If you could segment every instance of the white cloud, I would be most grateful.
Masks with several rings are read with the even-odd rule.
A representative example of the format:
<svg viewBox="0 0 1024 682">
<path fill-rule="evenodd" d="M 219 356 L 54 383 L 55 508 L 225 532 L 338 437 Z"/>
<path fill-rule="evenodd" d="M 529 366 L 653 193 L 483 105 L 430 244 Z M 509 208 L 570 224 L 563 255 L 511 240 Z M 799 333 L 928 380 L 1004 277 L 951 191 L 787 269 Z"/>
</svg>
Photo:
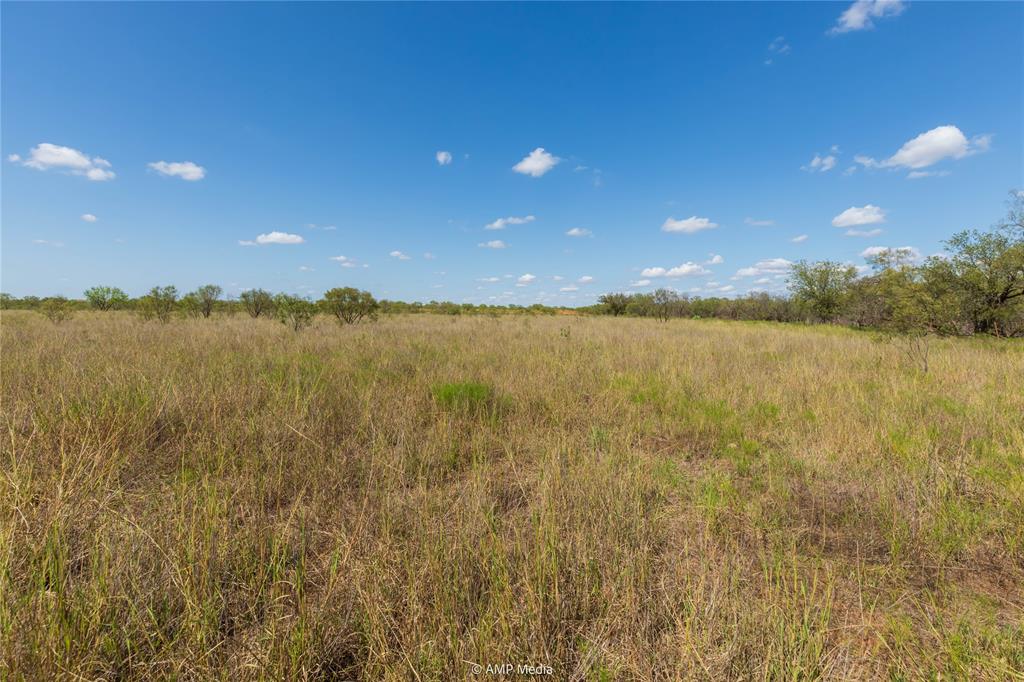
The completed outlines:
<svg viewBox="0 0 1024 682">
<path fill-rule="evenodd" d="M 882 233 L 881 228 L 876 228 L 868 230 L 860 230 L 851 228 L 845 231 L 843 235 L 850 237 L 871 237 L 876 236 Z"/>
<path fill-rule="evenodd" d="M 491 241 L 480 243 L 477 245 L 482 248 L 499 249 L 503 249 L 507 247 L 506 243 L 501 240 L 491 240 Z"/>
<path fill-rule="evenodd" d="M 747 225 L 761 227 L 774 226 L 776 221 L 767 219 L 755 219 L 750 217 L 746 217 L 744 221 Z"/>
<path fill-rule="evenodd" d="M 85 213 L 80 216 L 81 220 L 90 223 L 94 223 L 98 221 L 97 216 L 89 213 Z"/>
<path fill-rule="evenodd" d="M 522 284 L 527 284 L 532 282 L 537 278 L 534 274 L 526 273 L 519 277 L 516 281 Z"/>
<path fill-rule="evenodd" d="M 866 259 L 871 258 L 889 252 L 893 252 L 898 255 L 913 261 L 917 261 L 921 259 L 921 253 L 916 247 L 908 246 L 895 247 L 877 246 L 871 246 L 861 252 L 861 256 Z"/>
<path fill-rule="evenodd" d="M 326 231 L 332 231 L 338 228 L 334 225 L 320 225 L 313 223 L 309 223 L 304 226 L 308 229 L 314 230 L 318 229 Z"/>
<path fill-rule="evenodd" d="M 630 286 L 631 287 L 637 288 L 649 286 L 651 283 L 651 279 L 642 279 L 631 283 Z"/>
<path fill-rule="evenodd" d="M 802 170 L 809 172 L 826 172 L 835 167 L 837 160 L 835 156 L 831 154 L 823 157 L 817 154 L 816 154 L 809 163 L 810 164 L 801 167 Z"/>
<path fill-rule="evenodd" d="M 239 244 L 245 246 L 276 244 L 300 244 L 305 242 L 303 236 L 277 231 L 257 235 L 254 241 L 246 240 L 240 240 Z"/>
<path fill-rule="evenodd" d="M 645 278 L 665 277 L 672 278 L 695 276 L 711 274 L 709 270 L 696 263 L 691 262 L 687 262 L 678 266 L 668 269 L 661 267 L 652 267 L 643 269 L 641 275 Z"/>
<path fill-rule="evenodd" d="M 704 263 L 707 265 L 715 265 L 724 263 L 724 259 L 721 255 L 717 254 L 710 254 L 711 257 Z"/>
<path fill-rule="evenodd" d="M 906 8 L 902 0 L 857 0 L 852 4 L 839 17 L 836 25 L 829 32 L 833 34 L 869 29 L 874 27 L 873 19 L 899 15 Z"/>
<path fill-rule="evenodd" d="M 411 257 L 398 250 L 393 250 L 388 254 L 393 258 L 401 260 L 410 260 Z"/>
<path fill-rule="evenodd" d="M 310 272 L 315 271 L 314 268 L 308 267 L 310 266 L 306 266 L 302 265 L 304 266 L 299 266 L 299 271 L 306 272 Z"/>
<path fill-rule="evenodd" d="M 777 36 L 768 46 L 768 51 L 770 55 L 764 62 L 767 66 L 773 63 L 776 56 L 788 54 L 791 50 L 790 46 L 785 40 L 784 36 Z"/>
<path fill-rule="evenodd" d="M 712 229 L 718 227 L 717 223 L 712 222 L 707 218 L 692 216 L 690 218 L 677 220 L 672 217 L 667 218 L 660 229 L 665 232 L 678 233 L 693 233 L 707 229 Z"/>
<path fill-rule="evenodd" d="M 860 155 L 855 156 L 855 162 L 870 168 L 905 168 L 914 170 L 928 167 L 947 158 L 958 159 L 988 150 L 991 143 L 991 135 L 980 135 L 969 140 L 959 128 L 953 125 L 944 125 L 932 129 L 915 137 L 907 142 L 891 157 L 878 161 L 871 157 Z M 923 177 L 912 173 L 910 177 Z"/>
<path fill-rule="evenodd" d="M 805 234 L 801 234 L 791 239 L 790 241 L 794 243 L 801 243 L 807 240 L 809 236 Z"/>
<path fill-rule="evenodd" d="M 512 168 L 515 172 L 533 177 L 539 177 L 545 174 L 563 159 L 554 156 L 541 147 L 538 147 L 525 157 Z"/>
<path fill-rule="evenodd" d="M 494 276 L 486 277 L 477 279 L 478 282 L 492 283 L 500 281 L 501 278 Z"/>
<path fill-rule="evenodd" d="M 167 162 L 162 160 L 157 162 L 152 162 L 146 165 L 151 169 L 156 171 L 162 175 L 170 177 L 177 177 L 187 181 L 197 181 L 203 179 L 206 173 L 206 169 L 190 161 L 180 162 Z"/>
<path fill-rule="evenodd" d="M 929 177 L 941 177 L 948 176 L 951 172 L 944 170 L 942 171 L 912 171 L 908 173 L 907 178 L 910 179 L 919 179 Z"/>
<path fill-rule="evenodd" d="M 593 233 L 587 229 L 578 227 L 574 227 L 569 230 L 565 233 L 567 236 L 574 237 L 583 237 L 592 236 Z"/>
<path fill-rule="evenodd" d="M 13 162 L 21 162 L 24 166 L 43 171 L 54 169 L 60 170 L 75 175 L 83 176 L 94 181 L 104 181 L 113 179 L 116 175 L 110 168 L 110 162 L 100 157 L 89 157 L 81 151 L 68 147 L 46 143 L 41 143 L 31 149 L 28 158 L 24 160 L 17 154 L 10 155 L 8 159 Z"/>
<path fill-rule="evenodd" d="M 342 267 L 351 268 L 357 267 L 357 264 L 355 260 L 343 255 L 338 255 L 340 256 L 329 257 L 329 259 L 338 262 Z"/>
<path fill-rule="evenodd" d="M 509 225 L 517 225 L 526 224 L 535 221 L 536 217 L 532 215 L 528 215 L 523 217 L 510 216 L 505 218 L 499 218 L 492 222 L 485 225 L 484 229 L 489 230 L 500 230 L 504 229 Z"/>
<path fill-rule="evenodd" d="M 588 284 L 594 282 L 595 278 L 591 276 L 586 275 L 580 277 L 576 282 L 583 284 Z"/>
<path fill-rule="evenodd" d="M 758 261 L 754 266 L 739 269 L 733 277 L 733 279 L 748 277 L 759 277 L 765 275 L 775 275 L 787 273 L 793 262 L 783 258 L 772 258 Z"/>
<path fill-rule="evenodd" d="M 578 287 L 574 285 L 567 285 L 569 286 L 561 287 L 558 291 L 565 292 L 574 292 L 579 290 L 579 287 Z"/>
<path fill-rule="evenodd" d="M 841 213 L 833 218 L 832 225 L 836 227 L 851 227 L 885 222 L 885 211 L 877 206 L 868 204 L 862 207 L 851 207 L 845 210 Z"/>
<path fill-rule="evenodd" d="M 64 243 L 59 241 L 54 241 L 42 239 L 35 239 L 31 242 L 38 245 L 51 246 L 57 248 L 62 248 L 64 245 Z"/>
<path fill-rule="evenodd" d="M 452 160 L 452 156 L 450 152 L 446 151 L 437 151 L 435 155 L 435 159 L 439 165 L 443 166 L 451 164 Z"/>
</svg>

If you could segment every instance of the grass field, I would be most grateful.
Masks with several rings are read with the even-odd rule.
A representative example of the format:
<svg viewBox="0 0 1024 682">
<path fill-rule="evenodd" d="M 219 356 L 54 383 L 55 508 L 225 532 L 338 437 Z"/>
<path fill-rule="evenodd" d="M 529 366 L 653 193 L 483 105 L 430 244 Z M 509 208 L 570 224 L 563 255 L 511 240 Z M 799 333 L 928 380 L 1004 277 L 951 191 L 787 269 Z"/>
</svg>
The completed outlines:
<svg viewBox="0 0 1024 682">
<path fill-rule="evenodd" d="M 2 319 L 2 478 L 0 482 L 0 679 L 292 679 L 439 680 L 472 677 L 471 663 L 550 664 L 554 679 L 1024 679 L 1024 344 L 976 339 L 932 341 L 929 372 L 923 373 L 894 346 L 846 329 L 702 321 L 561 317 L 397 317 L 343 329 L 325 319 L 296 335 L 275 322 L 241 317 L 145 324 L 126 314 L 81 314 L 59 327 L 33 313 L 5 312 Z"/>
</svg>

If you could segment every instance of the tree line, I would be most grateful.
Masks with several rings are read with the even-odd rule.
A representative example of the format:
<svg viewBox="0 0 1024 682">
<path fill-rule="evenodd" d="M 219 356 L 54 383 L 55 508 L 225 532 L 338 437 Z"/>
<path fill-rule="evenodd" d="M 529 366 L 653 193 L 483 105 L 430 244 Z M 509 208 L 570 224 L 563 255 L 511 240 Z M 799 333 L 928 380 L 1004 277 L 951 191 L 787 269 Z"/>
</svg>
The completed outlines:
<svg viewBox="0 0 1024 682">
<path fill-rule="evenodd" d="M 1024 192 L 1013 192 L 1007 217 L 988 230 L 963 230 L 944 242 L 947 251 L 918 262 L 908 249 L 887 249 L 869 258 L 870 272 L 862 276 L 854 266 L 833 261 L 794 262 L 788 276 L 788 297 L 757 293 L 738 298 L 691 298 L 668 289 L 636 294 L 613 293 L 604 295 L 589 311 L 603 314 L 647 316 L 667 320 L 674 317 L 710 317 L 731 319 L 834 323 L 904 334 L 1024 336 Z"/>
</svg>

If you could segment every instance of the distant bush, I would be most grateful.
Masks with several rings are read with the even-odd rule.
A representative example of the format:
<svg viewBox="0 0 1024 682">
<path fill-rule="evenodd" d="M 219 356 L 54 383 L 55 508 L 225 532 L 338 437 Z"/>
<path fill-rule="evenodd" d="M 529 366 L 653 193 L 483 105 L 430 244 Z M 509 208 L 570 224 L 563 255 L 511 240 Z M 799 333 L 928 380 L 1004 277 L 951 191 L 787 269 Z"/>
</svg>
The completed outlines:
<svg viewBox="0 0 1024 682">
<path fill-rule="evenodd" d="M 271 293 L 261 289 L 255 289 L 242 292 L 239 299 L 246 311 L 251 317 L 256 318 L 266 314 L 272 314 L 274 307 L 274 298 Z"/>
<path fill-rule="evenodd" d="M 57 296 L 44 299 L 40 305 L 40 310 L 53 324 L 58 324 L 70 318 L 73 312 L 69 304 L 68 299 L 62 296 Z"/>
<path fill-rule="evenodd" d="M 120 308 L 127 306 L 129 299 L 127 293 L 117 287 L 101 286 L 95 286 L 85 291 L 84 295 L 89 304 L 95 309 L 103 311 Z"/>
<path fill-rule="evenodd" d="M 354 324 L 364 319 L 376 320 L 379 304 L 370 292 L 361 290 L 351 287 L 329 289 L 318 304 L 324 312 L 333 315 L 340 324 Z"/>
<path fill-rule="evenodd" d="M 209 318 L 211 315 L 223 291 L 221 287 L 210 284 L 201 287 L 183 297 L 182 303 L 187 312 L 197 317 Z"/>
<path fill-rule="evenodd" d="M 284 294 L 278 294 L 274 300 L 274 304 L 278 320 L 296 332 L 311 325 L 316 312 L 316 308 L 314 303 L 305 298 Z"/>
<path fill-rule="evenodd" d="M 163 287 L 153 287 L 150 292 L 139 300 L 138 311 L 144 320 L 150 320 L 155 319 L 165 323 L 169 321 L 177 305 L 177 289 L 173 286 L 165 286 Z"/>
</svg>

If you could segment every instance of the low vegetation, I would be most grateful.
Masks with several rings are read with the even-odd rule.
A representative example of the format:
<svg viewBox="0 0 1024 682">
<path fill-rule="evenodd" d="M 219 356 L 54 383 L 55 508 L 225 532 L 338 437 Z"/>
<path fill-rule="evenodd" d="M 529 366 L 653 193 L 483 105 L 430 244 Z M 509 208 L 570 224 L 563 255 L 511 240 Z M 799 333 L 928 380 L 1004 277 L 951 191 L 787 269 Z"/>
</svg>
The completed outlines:
<svg viewBox="0 0 1024 682">
<path fill-rule="evenodd" d="M 525 662 L 552 665 L 555 679 L 1019 679 L 1024 673 L 1024 391 L 1024 349 L 1019 341 L 986 337 L 933 339 L 927 374 L 895 347 L 843 327 L 601 317 L 392 315 L 368 327 L 315 316 L 298 335 L 261 309 L 251 316 L 168 316 L 166 324 L 147 323 L 131 313 L 79 311 L 57 326 L 35 313 L 6 310 L 1 316 L 0 679 L 458 679 L 471 675 L 471 663 Z M 177 292 L 153 292 L 153 315 Z"/>
</svg>

